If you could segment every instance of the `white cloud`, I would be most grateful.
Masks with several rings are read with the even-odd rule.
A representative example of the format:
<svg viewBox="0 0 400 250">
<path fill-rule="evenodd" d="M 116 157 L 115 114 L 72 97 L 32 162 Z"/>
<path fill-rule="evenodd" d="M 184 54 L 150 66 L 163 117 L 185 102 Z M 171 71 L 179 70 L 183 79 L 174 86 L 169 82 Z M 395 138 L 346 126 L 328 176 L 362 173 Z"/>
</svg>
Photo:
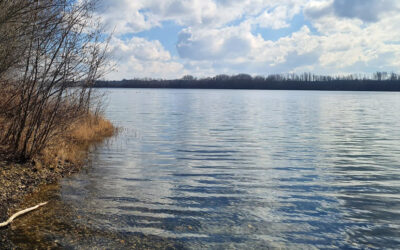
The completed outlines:
<svg viewBox="0 0 400 250">
<path fill-rule="evenodd" d="M 121 78 L 130 79 L 140 77 L 165 78 L 172 78 L 179 77 L 185 72 L 182 64 L 174 61 L 169 52 L 165 50 L 159 41 L 149 41 L 143 38 L 133 37 L 133 38 L 125 41 L 117 38 L 112 39 L 110 43 L 110 53 L 117 66 L 117 70 L 108 75 L 108 78 L 113 79 L 123 79 Z"/>
<path fill-rule="evenodd" d="M 305 11 L 306 15 L 311 18 L 318 18 L 323 17 L 329 15 L 334 15 L 341 18 L 358 19 L 364 22 L 376 22 L 383 18 L 394 15 L 398 13 L 400 9 L 400 5 L 399 1 L 393 0 L 327 0 L 313 0 L 309 2 L 307 7 Z"/>
<path fill-rule="evenodd" d="M 275 42 L 263 39 L 261 36 L 252 34 L 250 25 L 244 25 L 229 27 L 218 29 L 209 29 L 200 31 L 188 29 L 181 32 L 178 44 L 178 51 L 181 57 L 189 60 L 200 61 L 209 61 L 213 63 L 213 67 L 217 68 L 226 73 L 230 71 L 226 67 L 233 69 L 231 73 L 238 72 L 244 72 L 256 74 L 265 73 L 272 70 L 287 71 L 292 71 L 296 68 L 294 62 L 290 62 L 285 68 L 285 63 L 292 59 L 287 57 L 294 56 L 301 58 L 309 55 L 320 46 L 320 41 L 311 35 L 311 31 L 305 26 L 299 31 L 294 33 L 289 37 L 282 38 Z M 313 53 L 313 63 L 318 62 L 318 55 Z M 311 61 L 307 59 L 307 64 Z M 297 64 L 306 63 L 304 61 Z"/>
<path fill-rule="evenodd" d="M 249 25 L 242 25 L 240 26 L 227 27 L 219 29 L 195 29 L 189 28 L 182 31 L 179 35 L 177 47 L 178 52 L 182 58 L 186 58 L 196 60 L 218 60 L 233 59 L 245 56 L 251 52 L 253 46 L 255 46 L 258 39 L 251 34 Z"/>
<path fill-rule="evenodd" d="M 97 14 L 108 29 L 113 31 L 117 34 L 121 34 L 134 32 L 149 29 L 159 24 L 153 20 L 147 18 L 140 10 L 146 7 L 143 1 L 119 0 L 113 1 L 105 0 L 101 0 L 97 2 L 99 7 L 98 6 Z"/>
<path fill-rule="evenodd" d="M 349 18 L 357 18 L 364 21 L 369 22 L 375 22 L 379 20 L 383 14 L 387 15 L 387 12 L 398 12 L 398 1 L 394 0 L 354 0 L 350 1 L 346 0 L 334 0 L 332 6 L 334 11 L 337 16 Z"/>
<path fill-rule="evenodd" d="M 306 1 L 297 1 L 295 2 L 287 1 L 283 5 L 282 3 L 272 6 L 268 8 L 255 18 L 252 21 L 252 23 L 258 25 L 263 28 L 267 28 L 276 29 L 286 28 L 290 26 L 290 21 L 295 15 L 300 13 L 302 8 Z"/>
<path fill-rule="evenodd" d="M 255 19 L 255 23 L 259 24 L 261 28 L 268 28 L 277 29 L 289 27 L 291 25 L 288 23 L 289 17 L 293 17 L 294 12 L 288 14 L 289 10 L 286 6 L 279 6 L 274 9 L 275 10 L 269 11 L 267 10 L 265 11 Z"/>
<path fill-rule="evenodd" d="M 151 41 L 136 37 L 127 40 L 114 38 L 111 45 L 113 56 L 119 60 L 118 71 L 111 74 L 108 78 L 159 77 L 170 78 L 190 74 L 201 76 L 223 73 L 233 74 L 241 72 L 255 74 L 312 71 L 319 73 L 351 72 L 355 70 L 362 72 L 384 69 L 391 70 L 400 70 L 400 14 L 398 10 L 400 1 L 386 0 L 355 0 L 351 1 L 337 0 L 165 0 L 101 0 L 102 6 L 97 13 L 111 28 L 116 27 L 116 37 L 124 37 L 128 33 L 133 34 L 160 26 L 166 21 L 171 21 L 184 27 L 176 38 L 177 42 L 176 47 L 179 57 L 172 57 L 170 52 L 163 47 L 160 41 Z M 291 27 L 293 17 L 303 14 L 308 21 L 300 30 L 274 41 L 268 39 L 268 31 L 264 37 L 254 32 L 261 29 L 276 30 Z"/>
<path fill-rule="evenodd" d="M 393 12 L 395 3 L 394 1 L 380 0 L 352 1 L 333 0 L 329 1 L 310 1 L 304 11 L 305 15 L 309 17 L 320 34 L 314 36 L 321 42 L 321 57 L 320 64 L 315 66 L 321 71 L 328 72 L 345 72 L 354 73 L 354 70 L 363 72 L 381 70 L 400 70 L 397 62 L 400 55 L 399 51 L 400 47 L 400 32 L 397 28 L 400 24 L 400 12 Z M 365 11 L 366 7 L 374 11 L 369 11 Z"/>
<path fill-rule="evenodd" d="M 269 0 L 177 0 L 100 0 L 98 14 L 110 29 L 114 29 L 117 34 L 140 32 L 160 25 L 164 21 L 173 21 L 183 26 L 198 27 L 211 27 L 216 28 L 221 27 L 229 23 L 242 18 L 246 19 L 259 16 L 258 23 L 264 27 L 271 27 L 270 21 L 275 22 L 271 26 L 277 28 L 287 23 L 285 19 L 293 16 L 293 13 L 297 13 L 306 0 L 280 0 L 282 1 Z M 275 18 L 279 18 L 279 21 L 271 20 Z M 272 13 L 268 12 L 273 9 Z"/>
<path fill-rule="evenodd" d="M 111 54 L 119 60 L 124 61 L 128 60 L 132 56 L 140 60 L 149 61 L 167 61 L 171 59 L 170 53 L 164 49 L 160 42 L 156 40 L 157 41 L 149 41 L 143 38 L 134 37 L 125 41 L 121 40 L 122 39 L 114 38 L 111 42 Z"/>
</svg>

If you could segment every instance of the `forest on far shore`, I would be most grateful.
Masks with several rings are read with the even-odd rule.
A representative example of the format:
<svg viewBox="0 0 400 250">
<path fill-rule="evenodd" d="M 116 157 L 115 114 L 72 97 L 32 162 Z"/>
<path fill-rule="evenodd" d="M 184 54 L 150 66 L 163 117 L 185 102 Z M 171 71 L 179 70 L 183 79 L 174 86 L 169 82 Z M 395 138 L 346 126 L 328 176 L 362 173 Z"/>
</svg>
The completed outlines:
<svg viewBox="0 0 400 250">
<path fill-rule="evenodd" d="M 395 73 L 377 72 L 370 75 L 353 74 L 342 76 L 334 76 L 316 75 L 311 73 L 295 74 L 274 74 L 266 76 L 252 76 L 247 74 L 229 75 L 218 75 L 213 77 L 201 78 L 196 78 L 190 75 L 186 75 L 180 79 L 175 79 L 171 80 L 146 78 L 126 80 L 114 81 L 101 80 L 96 82 L 95 87 L 100 88 L 177 88 L 210 89 L 254 89 L 277 90 L 319 90 L 342 91 L 400 91 L 400 75 Z"/>
</svg>

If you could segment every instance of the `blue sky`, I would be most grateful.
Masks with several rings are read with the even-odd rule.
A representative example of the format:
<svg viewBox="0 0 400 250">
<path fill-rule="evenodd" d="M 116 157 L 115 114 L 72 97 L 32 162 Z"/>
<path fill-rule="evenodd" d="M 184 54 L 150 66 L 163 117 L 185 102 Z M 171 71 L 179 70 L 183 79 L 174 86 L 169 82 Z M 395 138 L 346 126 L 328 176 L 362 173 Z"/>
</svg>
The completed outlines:
<svg viewBox="0 0 400 250">
<path fill-rule="evenodd" d="M 400 32 L 398 28 L 400 24 L 400 1 L 392 0 L 216 0 L 101 0 L 97 14 L 107 26 L 108 30 L 115 30 L 110 46 L 112 58 L 117 66 L 116 71 L 106 75 L 108 79 L 128 79 L 140 77 L 159 78 L 179 78 L 188 74 L 200 77 L 222 74 L 231 74 L 246 73 L 254 75 L 265 75 L 271 73 L 299 73 L 309 71 L 322 74 L 370 73 L 380 70 L 398 72 L 400 68 Z"/>
</svg>

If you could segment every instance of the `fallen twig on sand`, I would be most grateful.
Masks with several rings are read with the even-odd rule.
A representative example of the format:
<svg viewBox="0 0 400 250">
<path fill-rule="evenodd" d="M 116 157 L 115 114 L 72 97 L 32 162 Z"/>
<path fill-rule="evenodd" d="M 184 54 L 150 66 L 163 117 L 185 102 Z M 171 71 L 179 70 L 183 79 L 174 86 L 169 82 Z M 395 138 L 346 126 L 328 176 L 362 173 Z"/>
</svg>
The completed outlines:
<svg viewBox="0 0 400 250">
<path fill-rule="evenodd" d="M 4 227 L 12 223 L 13 220 L 22 215 L 30 212 L 37 209 L 42 206 L 46 205 L 49 202 L 43 202 L 45 203 L 41 203 L 33 207 L 31 207 L 16 213 L 11 216 L 7 221 L 0 223 L 0 228 L 3 227 Z"/>
</svg>

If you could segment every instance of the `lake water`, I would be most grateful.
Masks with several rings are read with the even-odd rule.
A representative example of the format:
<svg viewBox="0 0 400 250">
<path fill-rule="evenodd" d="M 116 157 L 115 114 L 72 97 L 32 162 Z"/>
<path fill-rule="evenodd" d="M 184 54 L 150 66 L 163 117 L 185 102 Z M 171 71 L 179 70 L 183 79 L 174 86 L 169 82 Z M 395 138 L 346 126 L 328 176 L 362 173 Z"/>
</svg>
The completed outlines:
<svg viewBox="0 0 400 250">
<path fill-rule="evenodd" d="M 354 249 L 377 248 L 400 248 L 400 93 L 214 90 L 137 89 L 108 90 L 108 104 L 105 115 L 122 129 L 118 136 L 94 150 L 88 170 L 62 181 L 56 198 L 76 214 L 63 222 L 62 228 L 70 228 L 72 222 L 101 232 L 110 231 L 118 235 L 121 248 L 132 237 L 144 237 L 146 241 L 137 243 L 136 247 L 163 247 L 152 243 L 162 241 L 170 246 L 195 249 L 214 248 L 256 249 L 265 248 L 350 248 Z M 44 233 L 49 240 L 58 239 L 61 246 L 90 248 L 112 246 L 106 237 L 85 235 L 83 242 L 67 243 L 65 238 L 49 230 Z"/>
</svg>

